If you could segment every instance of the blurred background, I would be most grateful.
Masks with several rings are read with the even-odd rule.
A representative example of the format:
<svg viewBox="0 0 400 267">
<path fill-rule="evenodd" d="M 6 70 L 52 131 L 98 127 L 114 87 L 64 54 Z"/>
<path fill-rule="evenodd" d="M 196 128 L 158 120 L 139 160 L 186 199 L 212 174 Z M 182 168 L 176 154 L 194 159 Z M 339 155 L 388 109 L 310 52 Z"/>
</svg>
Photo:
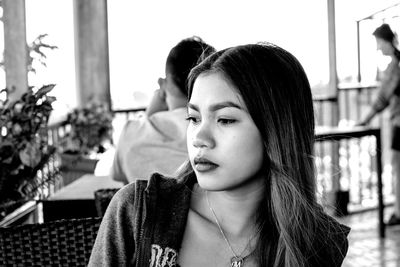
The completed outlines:
<svg viewBox="0 0 400 267">
<path fill-rule="evenodd" d="M 269 41 L 281 46 L 294 54 L 304 66 L 314 91 L 319 94 L 327 94 L 329 78 L 329 49 L 327 1 L 311 0 L 298 2 L 293 0 L 273 1 L 250 0 L 246 2 L 222 0 L 218 1 L 205 0 L 201 2 L 179 0 L 163 1 L 142 1 L 116 0 L 107 2 L 110 84 L 112 109 L 121 109 L 143 107 L 147 105 L 153 92 L 157 87 L 157 79 L 164 76 L 164 62 L 171 46 L 186 37 L 196 34 L 219 49 L 231 46 L 262 41 Z M 76 77 L 74 39 L 74 1 L 29 0 L 25 1 L 26 15 L 26 38 L 28 43 L 34 41 L 40 34 L 47 34 L 45 42 L 58 48 L 46 52 L 46 66 L 38 64 L 36 74 L 29 77 L 29 84 L 40 85 L 47 83 L 58 84 L 53 93 L 58 96 L 57 109 L 61 113 L 77 105 L 76 94 Z M 357 81 L 357 21 L 398 2 L 391 0 L 335 0 L 335 12 L 337 71 L 339 82 L 348 82 Z M 399 26 L 399 18 L 388 13 L 398 14 L 398 9 L 390 9 L 385 13 L 379 14 L 371 20 L 365 20 L 360 23 L 361 50 L 363 82 L 374 82 L 376 77 L 376 65 L 381 66 L 382 57 L 377 56 L 375 41 L 371 34 L 374 29 L 381 24 L 383 19 L 397 30 Z M 0 87 L 5 88 L 5 73 L 0 71 Z M 4 34 L 0 34 L 0 49 L 4 50 Z"/>
<path fill-rule="evenodd" d="M 83 217 L 94 214 L 93 193 L 102 186 L 113 187 L 118 185 L 107 182 L 103 183 L 93 180 L 94 168 L 104 150 L 115 148 L 122 128 L 126 121 L 142 115 L 158 85 L 157 79 L 165 76 L 165 61 L 171 47 L 184 38 L 196 35 L 219 50 L 230 46 L 267 41 L 286 49 L 298 58 L 307 73 L 313 92 L 316 121 L 318 128 L 315 160 L 317 169 L 317 186 L 320 202 L 340 220 L 355 228 L 350 236 L 351 248 L 344 266 L 400 266 L 400 228 L 384 231 L 384 223 L 394 202 L 394 182 L 391 174 L 389 113 L 385 111 L 374 119 L 369 128 L 358 129 L 352 128 L 370 106 L 377 92 L 381 73 L 391 60 L 376 49 L 376 41 L 372 33 L 381 23 L 388 23 L 395 33 L 400 33 L 400 2 L 393 0 L 278 0 L 205 0 L 201 1 L 183 0 L 149 0 L 145 1 L 109 0 L 68 1 L 64 0 L 2 0 L 2 21 L 0 25 L 0 51 L 5 51 L 1 60 L 0 89 L 16 86 L 20 96 L 26 89 L 26 85 L 36 88 L 55 83 L 51 91 L 56 100 L 48 99 L 53 108 L 38 138 L 48 145 L 54 147 L 58 156 L 70 151 L 80 154 L 79 162 L 87 160 L 90 167 L 83 169 L 76 164 L 77 160 L 69 157 L 50 159 L 35 169 L 34 176 L 41 180 L 23 194 L 24 198 L 34 202 L 28 209 L 12 214 L 0 205 L 0 226 L 19 224 L 71 217 Z M 89 198 L 60 193 L 86 174 L 90 174 L 91 180 L 78 184 L 69 191 L 78 194 L 77 188 L 89 187 Z M 85 152 L 70 139 L 71 133 L 82 128 L 88 132 L 78 138 L 86 140 Z M 18 67 L 10 63 L 27 51 L 27 56 L 21 60 L 29 67 L 20 73 Z M 95 130 L 108 133 L 94 139 L 86 126 L 95 124 Z M 63 206 L 63 218 L 56 200 L 64 199 L 68 195 L 69 207 Z M 81 116 L 90 118 L 86 125 L 75 124 Z M 7 97 L 12 97 L 14 93 L 0 94 L 2 105 Z M 1 128 L 3 138 L 12 131 Z M 101 146 L 89 142 L 100 138 Z M 26 43 L 26 47 L 18 48 L 17 44 Z M 85 213 L 85 208 L 92 209 L 92 213 Z M 367 261 L 364 254 L 373 255 Z M 89 186 L 98 182 L 96 188 Z M 102 176 L 109 169 L 103 169 Z M 389 210 L 383 214 L 383 207 Z"/>
</svg>

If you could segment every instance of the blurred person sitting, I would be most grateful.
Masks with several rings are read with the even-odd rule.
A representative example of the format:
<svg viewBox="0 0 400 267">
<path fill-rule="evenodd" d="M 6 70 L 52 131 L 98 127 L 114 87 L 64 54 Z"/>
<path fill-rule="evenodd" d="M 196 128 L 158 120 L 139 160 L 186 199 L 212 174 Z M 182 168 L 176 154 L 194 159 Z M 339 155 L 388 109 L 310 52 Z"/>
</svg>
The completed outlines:
<svg viewBox="0 0 400 267">
<path fill-rule="evenodd" d="M 396 39 L 395 35 L 388 24 L 383 24 L 372 33 L 376 37 L 377 49 L 381 51 L 383 55 L 391 57 L 391 61 L 383 73 L 378 94 L 369 111 L 363 119 L 357 125 L 365 125 L 369 123 L 375 115 L 379 113 L 388 107 L 390 111 L 390 123 L 392 128 L 391 132 L 392 138 L 391 148 L 392 174 L 394 178 L 395 186 L 395 203 L 394 212 L 391 216 L 387 224 L 390 225 L 396 225 L 400 224 L 400 68 L 399 64 L 400 58 L 400 52 L 396 47 Z"/>
<path fill-rule="evenodd" d="M 132 120 L 127 122 L 123 129 L 119 139 L 110 173 L 111 178 L 126 184 L 132 182 L 138 178 L 149 177 L 151 173 L 158 172 L 170 177 L 187 158 L 186 134 L 187 122 L 187 91 L 186 80 L 191 69 L 205 57 L 215 51 L 213 47 L 204 42 L 200 37 L 191 37 L 181 41 L 174 47 L 170 51 L 166 61 L 165 72 L 165 78 L 159 78 L 158 83 L 160 88 L 156 90 L 144 116 L 136 120 Z"/>
</svg>

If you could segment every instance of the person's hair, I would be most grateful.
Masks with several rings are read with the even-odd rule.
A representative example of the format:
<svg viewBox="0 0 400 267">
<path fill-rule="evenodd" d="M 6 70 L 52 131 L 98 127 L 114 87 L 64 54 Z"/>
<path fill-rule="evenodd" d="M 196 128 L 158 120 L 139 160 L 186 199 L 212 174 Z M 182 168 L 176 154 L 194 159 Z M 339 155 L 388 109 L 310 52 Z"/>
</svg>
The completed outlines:
<svg viewBox="0 0 400 267">
<path fill-rule="evenodd" d="M 214 47 L 206 43 L 199 37 L 193 36 L 194 37 L 187 38 L 181 41 L 174 47 L 170 51 L 166 61 L 166 68 L 168 72 L 171 76 L 173 80 L 183 94 L 187 97 L 187 87 L 186 83 L 188 75 L 193 67 L 198 63 L 202 61 L 205 57 L 216 51 L 215 50 Z"/>
<path fill-rule="evenodd" d="M 314 134 L 314 115 L 311 91 L 308 79 L 301 65 L 295 57 L 284 49 L 269 43 L 259 43 L 230 48 L 214 53 L 192 70 L 189 76 L 188 86 L 190 99 L 194 83 L 199 76 L 214 73 L 222 75 L 241 95 L 255 124 L 260 132 L 263 140 L 264 152 L 264 162 L 261 171 L 263 175 L 266 189 L 263 200 L 257 210 L 257 217 L 256 221 L 259 232 L 259 237 L 255 250 L 255 254 L 260 266 L 307 266 L 310 255 L 315 255 L 316 238 L 324 238 L 317 229 L 328 227 L 327 218 L 316 199 L 315 186 L 315 169 L 313 156 Z M 177 177 L 181 181 L 196 177 L 192 168 L 188 162 Z"/>
<path fill-rule="evenodd" d="M 396 40 L 396 36 L 388 24 L 385 23 L 383 24 L 374 30 L 373 35 L 377 38 L 379 38 L 385 41 L 390 43 L 393 46 L 394 50 L 394 54 L 399 61 L 400 59 L 400 51 L 396 48 L 395 44 Z"/>
</svg>

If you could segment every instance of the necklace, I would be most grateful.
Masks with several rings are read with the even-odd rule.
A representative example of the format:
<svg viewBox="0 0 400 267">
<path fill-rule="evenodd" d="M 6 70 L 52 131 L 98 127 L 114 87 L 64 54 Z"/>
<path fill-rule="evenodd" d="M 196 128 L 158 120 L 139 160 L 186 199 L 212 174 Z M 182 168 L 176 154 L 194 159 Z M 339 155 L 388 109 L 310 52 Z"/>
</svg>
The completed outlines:
<svg viewBox="0 0 400 267">
<path fill-rule="evenodd" d="M 240 255 L 237 255 L 233 249 L 221 226 L 215 213 L 210 203 L 208 196 L 208 191 L 206 191 L 206 198 L 208 206 L 213 216 L 221 234 L 226 243 L 234 256 L 231 259 L 231 267 L 240 267 L 244 266 L 244 262 L 247 257 L 251 255 L 251 253 L 243 257 L 242 254 L 246 251 L 250 244 L 253 239 L 253 238 L 250 239 L 243 251 Z"/>
</svg>

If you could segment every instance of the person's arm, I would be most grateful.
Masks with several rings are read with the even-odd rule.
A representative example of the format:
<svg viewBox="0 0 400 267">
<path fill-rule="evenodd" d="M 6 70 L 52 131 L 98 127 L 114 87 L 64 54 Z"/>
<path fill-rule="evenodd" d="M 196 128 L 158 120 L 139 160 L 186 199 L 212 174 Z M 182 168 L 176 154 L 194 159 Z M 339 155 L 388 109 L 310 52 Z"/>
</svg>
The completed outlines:
<svg viewBox="0 0 400 267">
<path fill-rule="evenodd" d="M 109 174 L 110 178 L 116 181 L 122 182 L 125 184 L 129 183 L 129 182 L 125 173 L 122 167 L 123 157 L 126 156 L 124 152 L 129 141 L 128 130 L 129 132 L 129 127 L 132 127 L 133 122 L 132 121 L 128 121 L 125 125 L 119 137 L 112 164 L 110 169 L 110 173 Z"/>
<path fill-rule="evenodd" d="M 134 196 L 135 188 L 135 184 L 133 183 L 121 189 L 115 194 L 110 203 L 103 218 L 93 247 L 88 265 L 89 267 L 116 266 L 128 266 L 132 261 L 135 254 L 134 243 L 135 229 L 134 225 L 135 219 Z"/>
<path fill-rule="evenodd" d="M 363 126 L 369 124 L 370 122 L 375 116 L 377 114 L 383 110 L 388 106 L 390 102 L 389 100 L 390 100 L 384 88 L 380 88 L 380 90 L 375 100 L 370 108 L 368 112 L 360 121 L 355 124 L 357 125 L 361 125 Z"/>
<path fill-rule="evenodd" d="M 363 119 L 356 123 L 356 125 L 363 126 L 368 125 L 373 118 L 377 113 L 377 112 L 374 108 L 370 108 L 370 109 L 366 115 Z"/>
<path fill-rule="evenodd" d="M 377 96 L 370 110 L 362 120 L 357 123 L 357 125 L 366 125 L 371 121 L 374 116 L 386 108 L 390 103 L 390 99 L 396 94 L 398 94 L 397 89 L 399 87 L 400 79 L 399 67 L 397 65 L 397 61 L 391 63 L 384 72 L 383 78 L 381 83 L 379 87 L 379 91 Z"/>
<path fill-rule="evenodd" d="M 379 90 L 377 96 L 372 105 L 370 109 L 363 119 L 359 121 L 356 125 L 366 125 L 372 120 L 375 115 L 379 113 L 387 107 L 390 103 L 390 99 L 396 94 L 398 94 L 397 89 L 399 87 L 400 79 L 400 72 L 397 61 L 392 61 L 383 73 L 383 77 L 381 82 L 379 86 Z"/>
<path fill-rule="evenodd" d="M 120 182 L 124 183 L 125 185 L 129 183 L 127 178 L 122 168 L 121 163 L 120 154 L 120 150 L 116 150 L 116 152 L 114 156 L 113 162 L 111 167 L 109 176 L 114 180 Z"/>
</svg>

